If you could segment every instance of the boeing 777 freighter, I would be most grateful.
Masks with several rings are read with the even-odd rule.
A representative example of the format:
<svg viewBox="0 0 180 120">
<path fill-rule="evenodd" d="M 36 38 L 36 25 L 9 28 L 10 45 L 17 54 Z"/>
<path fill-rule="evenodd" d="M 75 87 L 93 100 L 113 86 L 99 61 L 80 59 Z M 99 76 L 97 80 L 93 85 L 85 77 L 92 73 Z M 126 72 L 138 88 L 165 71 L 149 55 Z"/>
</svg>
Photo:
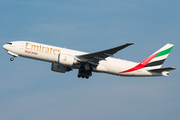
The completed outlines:
<svg viewBox="0 0 180 120">
<path fill-rule="evenodd" d="M 92 72 L 96 72 L 105 73 L 121 76 L 136 76 L 140 77 L 147 76 L 168 76 L 169 72 L 168 71 L 176 69 L 172 67 L 162 68 L 161 67 L 165 60 L 168 56 L 170 52 L 174 45 L 170 44 L 167 44 L 163 47 L 141 62 L 139 63 L 118 59 L 111 57 L 112 56 L 117 52 L 133 44 L 134 43 L 129 43 L 110 49 L 98 52 L 92 53 L 88 53 L 64 48 L 47 45 L 39 43 L 32 42 L 26 41 L 14 41 L 6 44 L 2 47 L 9 52 L 7 53 L 13 56 L 9 59 L 13 62 L 14 58 L 19 56 L 34 59 L 48 62 L 52 63 L 51 70 L 57 72 L 64 73 L 72 70 L 73 69 L 79 69 L 78 73 L 78 77 L 86 78 L 88 79 L 91 75 L 92 77 Z"/>
</svg>

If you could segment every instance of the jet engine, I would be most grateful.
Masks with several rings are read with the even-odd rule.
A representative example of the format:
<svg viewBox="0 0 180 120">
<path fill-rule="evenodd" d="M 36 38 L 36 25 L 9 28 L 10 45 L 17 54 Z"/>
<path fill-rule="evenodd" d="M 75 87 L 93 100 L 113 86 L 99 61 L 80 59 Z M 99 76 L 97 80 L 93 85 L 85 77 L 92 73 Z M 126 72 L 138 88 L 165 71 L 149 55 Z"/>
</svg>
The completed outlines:
<svg viewBox="0 0 180 120">
<path fill-rule="evenodd" d="M 76 59 L 75 61 L 74 56 L 69 55 L 65 54 L 59 54 L 58 57 L 58 63 L 59 63 L 66 66 L 72 66 L 74 62 L 75 63 L 76 63 Z"/>
<path fill-rule="evenodd" d="M 51 70 L 57 72 L 65 73 L 67 71 L 71 71 L 72 69 L 68 67 L 66 67 L 56 63 L 52 63 Z"/>
</svg>

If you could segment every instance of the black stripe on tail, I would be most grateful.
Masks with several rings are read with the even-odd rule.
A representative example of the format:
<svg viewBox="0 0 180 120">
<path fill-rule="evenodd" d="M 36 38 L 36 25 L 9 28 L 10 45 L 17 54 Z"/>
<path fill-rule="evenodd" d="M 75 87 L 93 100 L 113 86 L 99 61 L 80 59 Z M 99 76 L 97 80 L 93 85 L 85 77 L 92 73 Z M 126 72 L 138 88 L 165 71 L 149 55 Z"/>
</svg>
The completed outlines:
<svg viewBox="0 0 180 120">
<path fill-rule="evenodd" d="M 145 67 L 149 67 L 161 65 L 164 63 L 165 59 L 161 60 L 148 63 Z"/>
</svg>

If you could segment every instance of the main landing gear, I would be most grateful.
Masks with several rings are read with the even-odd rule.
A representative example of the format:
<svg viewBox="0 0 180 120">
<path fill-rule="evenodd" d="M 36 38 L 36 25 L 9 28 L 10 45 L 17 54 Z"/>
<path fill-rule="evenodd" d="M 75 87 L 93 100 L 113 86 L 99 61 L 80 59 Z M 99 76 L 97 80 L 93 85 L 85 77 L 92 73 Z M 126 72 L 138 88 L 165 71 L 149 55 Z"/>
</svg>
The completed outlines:
<svg viewBox="0 0 180 120">
<path fill-rule="evenodd" d="M 78 77 L 81 78 L 81 77 L 84 78 L 88 79 L 91 75 L 92 77 L 92 70 L 91 66 L 90 68 L 88 64 L 88 66 L 84 65 L 86 66 L 82 66 L 79 68 Z"/>
</svg>

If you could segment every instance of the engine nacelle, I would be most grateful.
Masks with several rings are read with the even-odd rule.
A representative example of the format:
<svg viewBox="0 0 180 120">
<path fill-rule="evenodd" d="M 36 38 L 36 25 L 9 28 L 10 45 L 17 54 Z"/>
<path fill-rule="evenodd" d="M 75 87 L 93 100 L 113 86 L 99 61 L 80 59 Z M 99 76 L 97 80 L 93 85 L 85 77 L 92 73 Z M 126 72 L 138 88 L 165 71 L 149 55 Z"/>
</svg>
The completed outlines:
<svg viewBox="0 0 180 120">
<path fill-rule="evenodd" d="M 65 54 L 59 54 L 58 57 L 58 63 L 59 63 L 66 66 L 71 66 L 74 64 L 72 63 L 76 63 L 75 62 L 74 56 L 69 55 Z"/>
<path fill-rule="evenodd" d="M 67 71 L 67 67 L 60 65 L 56 63 L 52 63 L 51 70 L 57 72 L 65 73 Z"/>
</svg>

